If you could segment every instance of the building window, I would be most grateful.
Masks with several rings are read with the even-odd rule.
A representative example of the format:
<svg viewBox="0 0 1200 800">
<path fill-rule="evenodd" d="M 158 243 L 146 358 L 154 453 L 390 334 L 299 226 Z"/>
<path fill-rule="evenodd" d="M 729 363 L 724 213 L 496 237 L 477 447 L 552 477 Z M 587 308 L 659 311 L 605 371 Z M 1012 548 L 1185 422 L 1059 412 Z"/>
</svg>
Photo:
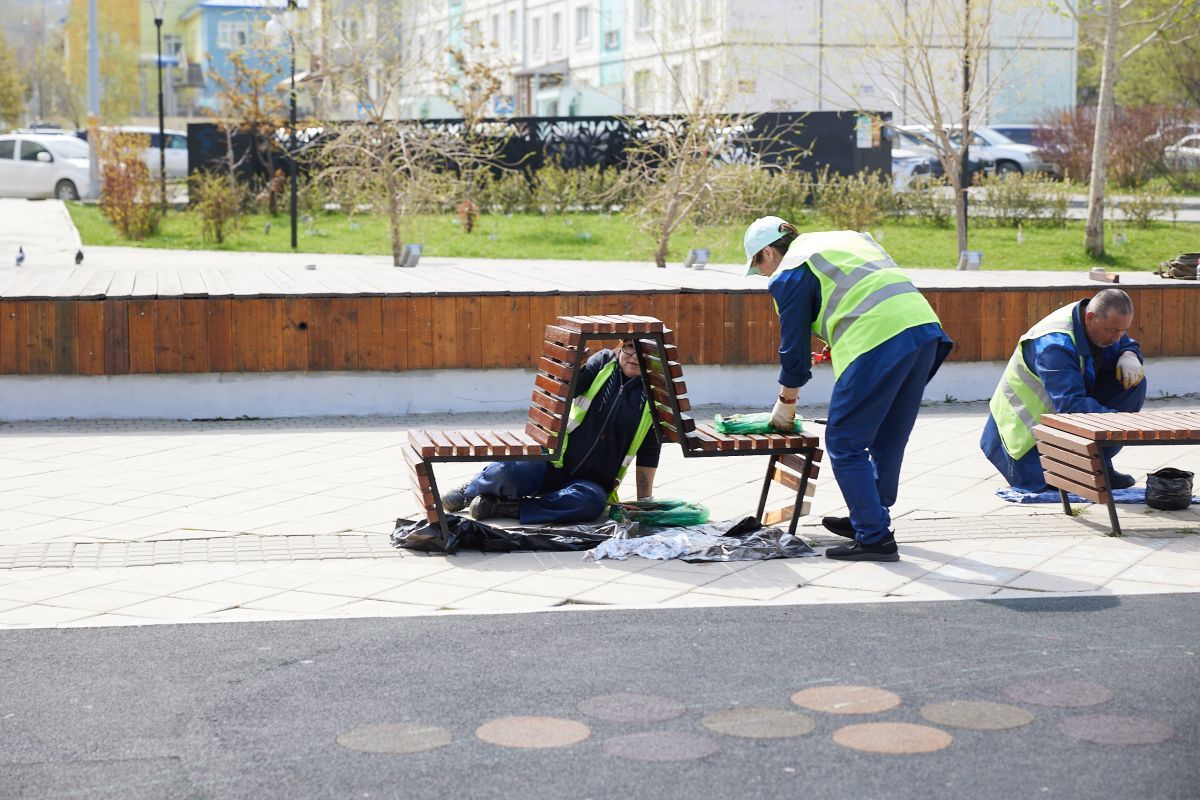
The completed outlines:
<svg viewBox="0 0 1200 800">
<path fill-rule="evenodd" d="M 706 59 L 699 62 L 699 73 L 698 80 L 699 84 L 698 88 L 700 97 L 707 98 L 711 96 L 712 88 L 712 59 Z"/>
<path fill-rule="evenodd" d="M 519 49 L 519 38 L 518 15 L 516 10 L 510 10 L 508 14 L 508 24 L 510 48 L 514 50 Z"/>
<path fill-rule="evenodd" d="M 670 71 L 672 86 L 672 95 L 674 110 L 680 110 L 683 105 L 684 94 L 683 89 L 683 71 L 681 63 L 670 66 Z"/>
<path fill-rule="evenodd" d="M 620 48 L 620 30 L 610 30 L 605 32 L 604 39 L 604 46 L 606 50 L 616 50 Z"/>
<path fill-rule="evenodd" d="M 551 25 L 550 29 L 551 43 L 551 51 L 556 54 L 561 52 L 562 46 L 561 27 L 561 13 L 555 12 L 551 14 Z"/>
<path fill-rule="evenodd" d="M 590 8 L 587 6 L 580 6 L 575 9 L 575 21 L 576 33 L 575 40 L 577 44 L 582 44 L 590 41 Z"/>
<path fill-rule="evenodd" d="M 652 6 L 650 0 L 637 0 L 636 13 L 636 25 L 639 30 L 649 30 L 652 24 Z"/>
<path fill-rule="evenodd" d="M 703 22 L 712 22 L 715 16 L 715 0 L 701 0 L 700 5 L 700 17 Z"/>
<path fill-rule="evenodd" d="M 248 44 L 250 31 L 249 23 L 244 22 L 220 21 L 217 27 L 217 48 L 226 50 L 244 47 Z"/>
<path fill-rule="evenodd" d="M 465 30 L 465 45 L 472 47 L 482 46 L 483 42 L 481 26 L 481 21 L 476 20 L 466 23 Z"/>
<path fill-rule="evenodd" d="M 640 70 L 634 73 L 633 80 L 633 92 L 634 110 L 639 111 L 650 111 L 652 83 L 651 71 L 647 70 Z"/>
<path fill-rule="evenodd" d="M 533 17 L 531 20 L 531 29 L 530 44 L 531 52 L 536 55 L 540 55 L 542 47 L 541 17 Z"/>
<path fill-rule="evenodd" d="M 169 56 L 179 56 L 183 49 L 183 43 L 182 36 L 175 34 L 163 34 L 163 54 Z"/>
<path fill-rule="evenodd" d="M 501 40 L 501 18 L 499 14 L 493 14 L 491 18 L 491 43 L 493 47 L 499 47 Z"/>
</svg>

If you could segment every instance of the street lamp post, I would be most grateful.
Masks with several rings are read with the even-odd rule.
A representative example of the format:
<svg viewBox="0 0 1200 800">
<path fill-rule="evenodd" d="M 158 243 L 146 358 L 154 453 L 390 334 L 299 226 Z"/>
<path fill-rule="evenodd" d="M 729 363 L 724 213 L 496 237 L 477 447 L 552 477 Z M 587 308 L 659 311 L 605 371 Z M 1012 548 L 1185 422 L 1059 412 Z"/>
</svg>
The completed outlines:
<svg viewBox="0 0 1200 800">
<path fill-rule="evenodd" d="M 295 76 L 295 56 L 294 19 L 291 13 L 298 9 L 297 0 L 287 0 L 287 8 L 289 22 L 286 28 L 289 44 L 290 68 L 290 89 L 289 93 L 290 119 L 288 155 L 290 186 L 290 203 L 291 247 L 295 251 L 298 246 L 297 230 L 298 188 L 297 166 L 295 154 L 296 144 L 296 99 Z M 267 33 L 270 38 L 278 40 L 286 30 L 273 18 L 267 24 Z"/>
<path fill-rule="evenodd" d="M 159 148 L 160 162 L 160 192 L 162 206 L 165 208 L 167 204 L 166 176 L 165 171 L 165 141 L 164 118 L 163 87 L 162 36 L 162 28 L 165 4 L 165 0 L 152 0 L 157 42 L 157 59 L 156 63 L 158 87 L 157 99 L 158 103 Z"/>
</svg>

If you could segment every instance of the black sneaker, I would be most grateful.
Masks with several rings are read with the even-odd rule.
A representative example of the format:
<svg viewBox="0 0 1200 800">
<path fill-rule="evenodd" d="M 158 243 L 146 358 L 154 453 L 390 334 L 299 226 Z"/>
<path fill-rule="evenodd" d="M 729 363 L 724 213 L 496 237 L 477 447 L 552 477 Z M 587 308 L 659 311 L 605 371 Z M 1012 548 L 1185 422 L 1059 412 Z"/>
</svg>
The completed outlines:
<svg viewBox="0 0 1200 800">
<path fill-rule="evenodd" d="M 1126 489 L 1132 487 L 1136 484 L 1135 478 L 1131 475 L 1118 472 L 1114 470 L 1110 470 L 1109 475 L 1109 481 L 1112 489 Z"/>
<path fill-rule="evenodd" d="M 468 501 L 465 496 L 465 492 L 466 486 L 464 485 L 448 492 L 441 497 L 441 502 L 445 511 L 453 513 L 461 511 L 467 507 Z"/>
<path fill-rule="evenodd" d="M 476 497 L 470 504 L 470 516 L 476 520 L 481 520 L 499 517 L 519 519 L 519 500 L 502 499 L 495 495 L 483 494 Z"/>
<path fill-rule="evenodd" d="M 898 549 L 893 537 L 871 545 L 865 545 L 856 541 L 850 544 L 827 548 L 824 555 L 828 558 L 838 560 L 857 561 L 892 562 L 899 561 Z"/>
<path fill-rule="evenodd" d="M 839 517 L 827 516 L 822 518 L 822 525 L 830 532 L 843 537 L 853 539 L 855 536 L 855 531 L 850 521 L 850 517 Z"/>
</svg>

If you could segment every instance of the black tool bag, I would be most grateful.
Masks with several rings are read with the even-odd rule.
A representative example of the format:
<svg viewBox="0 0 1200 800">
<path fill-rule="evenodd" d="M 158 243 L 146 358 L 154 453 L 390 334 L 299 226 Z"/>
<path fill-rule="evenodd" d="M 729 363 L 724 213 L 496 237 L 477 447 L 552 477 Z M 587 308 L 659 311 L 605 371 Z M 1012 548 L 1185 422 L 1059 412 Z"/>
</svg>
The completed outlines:
<svg viewBox="0 0 1200 800">
<path fill-rule="evenodd" d="M 1194 474 L 1190 472 L 1174 468 L 1164 468 L 1147 475 L 1146 486 L 1146 504 L 1155 509 L 1171 511 L 1186 509 L 1191 502 Z"/>
<path fill-rule="evenodd" d="M 1197 271 L 1200 260 L 1200 253 L 1184 253 L 1169 261 L 1161 262 L 1156 274 L 1160 275 L 1165 278 L 1170 278 L 1188 280 L 1197 280 Z"/>
</svg>

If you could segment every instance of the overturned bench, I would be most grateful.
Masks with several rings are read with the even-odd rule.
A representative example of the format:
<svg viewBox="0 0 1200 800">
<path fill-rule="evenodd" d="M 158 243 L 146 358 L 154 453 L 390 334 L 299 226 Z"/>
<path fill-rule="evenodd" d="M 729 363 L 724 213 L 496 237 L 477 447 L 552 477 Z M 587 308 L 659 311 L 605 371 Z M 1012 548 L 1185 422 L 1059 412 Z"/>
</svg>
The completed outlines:
<svg viewBox="0 0 1200 800">
<path fill-rule="evenodd" d="M 1044 415 L 1033 430 L 1046 483 L 1058 489 L 1065 513 L 1071 515 L 1068 493 L 1073 493 L 1094 502 L 1107 504 L 1113 535 L 1122 535 L 1112 494 L 1112 489 L 1102 453 L 1103 447 L 1114 446 L 1181 444 L 1200 444 L 1200 412 L 1163 410 L 1151 412 L 1128 412 Z"/>
</svg>

